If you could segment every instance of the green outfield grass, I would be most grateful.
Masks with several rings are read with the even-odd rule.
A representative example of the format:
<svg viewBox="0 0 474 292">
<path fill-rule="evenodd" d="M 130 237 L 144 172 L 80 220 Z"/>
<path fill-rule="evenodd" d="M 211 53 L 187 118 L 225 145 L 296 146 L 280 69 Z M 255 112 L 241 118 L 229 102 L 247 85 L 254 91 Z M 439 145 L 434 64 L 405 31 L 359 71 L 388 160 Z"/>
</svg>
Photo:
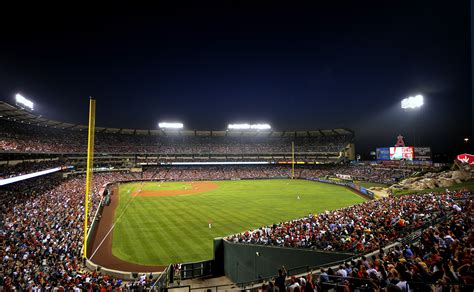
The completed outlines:
<svg viewBox="0 0 474 292">
<path fill-rule="evenodd" d="M 189 187 L 190 183 L 176 182 L 168 182 L 164 183 L 150 182 L 142 184 L 132 183 L 122 184 L 119 188 L 120 202 L 115 213 L 115 227 L 113 233 L 113 244 L 112 251 L 115 256 L 130 262 L 149 265 L 166 265 L 172 263 L 192 262 L 210 259 L 213 257 L 213 238 L 237 233 L 261 226 L 303 217 L 309 214 L 331 210 L 363 202 L 363 198 L 343 187 L 303 180 L 283 180 L 274 180 L 215 181 L 219 188 L 204 193 L 164 197 L 132 197 L 131 193 L 141 188 L 145 190 L 163 190 L 182 189 Z M 208 228 L 208 221 L 212 221 L 212 229 Z"/>
</svg>

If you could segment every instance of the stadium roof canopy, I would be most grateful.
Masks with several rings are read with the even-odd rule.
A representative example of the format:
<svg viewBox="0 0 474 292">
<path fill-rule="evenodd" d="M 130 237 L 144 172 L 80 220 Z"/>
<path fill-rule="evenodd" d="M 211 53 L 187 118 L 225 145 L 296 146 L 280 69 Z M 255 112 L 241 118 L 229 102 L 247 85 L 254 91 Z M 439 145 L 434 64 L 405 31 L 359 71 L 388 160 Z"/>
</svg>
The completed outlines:
<svg viewBox="0 0 474 292">
<path fill-rule="evenodd" d="M 150 130 L 142 129 L 111 128 L 105 127 L 96 127 L 96 132 L 99 133 L 126 134 L 147 135 L 180 136 L 234 136 L 277 137 L 305 137 L 324 136 L 347 135 L 353 134 L 352 130 L 343 128 L 303 131 L 277 131 L 269 130 L 259 131 L 237 130 L 219 130 L 215 131 L 185 130 L 168 130 L 154 129 Z M 12 121 L 44 127 L 81 131 L 86 130 L 89 126 L 62 122 L 52 120 L 36 115 L 29 111 L 14 106 L 0 100 L 0 118 Z"/>
</svg>

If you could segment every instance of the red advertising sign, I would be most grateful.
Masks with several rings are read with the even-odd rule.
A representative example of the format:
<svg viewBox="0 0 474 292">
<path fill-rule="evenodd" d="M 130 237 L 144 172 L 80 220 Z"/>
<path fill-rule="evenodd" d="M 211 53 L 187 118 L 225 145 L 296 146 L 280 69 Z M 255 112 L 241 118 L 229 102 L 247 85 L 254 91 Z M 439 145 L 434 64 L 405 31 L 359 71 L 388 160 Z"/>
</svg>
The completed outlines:
<svg viewBox="0 0 474 292">
<path fill-rule="evenodd" d="M 474 155 L 468 154 L 461 154 L 457 156 L 457 160 L 462 161 L 460 162 L 466 163 L 472 165 L 470 164 L 474 164 Z"/>
</svg>

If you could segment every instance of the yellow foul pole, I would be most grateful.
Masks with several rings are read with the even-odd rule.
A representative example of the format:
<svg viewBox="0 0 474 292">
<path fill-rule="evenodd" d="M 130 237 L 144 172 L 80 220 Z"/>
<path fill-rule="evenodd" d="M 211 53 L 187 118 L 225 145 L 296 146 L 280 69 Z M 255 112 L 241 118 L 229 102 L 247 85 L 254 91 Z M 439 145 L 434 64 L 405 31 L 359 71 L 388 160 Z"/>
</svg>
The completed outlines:
<svg viewBox="0 0 474 292">
<path fill-rule="evenodd" d="M 88 208 L 89 198 L 91 193 L 93 173 L 93 167 L 94 145 L 95 121 L 95 111 L 96 101 L 90 97 L 89 112 L 88 137 L 87 155 L 86 178 L 85 201 L 84 231 L 83 256 L 85 260 L 87 257 L 87 243 L 88 221 Z"/>
<path fill-rule="evenodd" d="M 294 155 L 294 143 L 292 140 L 292 168 L 291 179 L 294 179 L 294 166 L 295 162 Z"/>
</svg>

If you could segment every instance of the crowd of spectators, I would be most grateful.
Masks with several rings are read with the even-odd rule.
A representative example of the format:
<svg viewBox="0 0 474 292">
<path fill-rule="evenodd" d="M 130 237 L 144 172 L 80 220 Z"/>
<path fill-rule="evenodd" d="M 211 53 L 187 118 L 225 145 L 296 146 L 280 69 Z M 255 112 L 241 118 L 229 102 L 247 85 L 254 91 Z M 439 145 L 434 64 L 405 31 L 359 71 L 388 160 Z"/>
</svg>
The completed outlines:
<svg viewBox="0 0 474 292">
<path fill-rule="evenodd" d="M 442 217 L 459 207 L 456 201 L 451 200 L 448 194 L 426 194 L 397 197 L 392 196 L 359 204 L 333 211 L 327 211 L 318 215 L 313 215 L 303 218 L 262 227 L 255 230 L 227 237 L 227 240 L 234 242 L 289 247 L 296 247 L 332 251 L 347 251 L 364 253 L 375 250 Z"/>
<path fill-rule="evenodd" d="M 288 166 L 258 166 L 200 166 L 166 167 L 150 168 L 144 171 L 141 176 L 142 179 L 165 180 L 228 180 L 249 179 L 266 178 L 289 177 L 291 174 Z"/>
<path fill-rule="evenodd" d="M 210 166 L 160 167 L 148 168 L 141 174 L 135 174 L 137 179 L 183 180 L 228 179 L 226 180 L 239 179 L 268 178 L 277 177 L 287 177 L 291 176 L 291 169 L 289 165 L 263 165 L 237 166 Z M 393 168 L 382 168 L 377 166 L 367 165 L 356 165 L 344 164 L 340 165 L 295 166 L 294 176 L 298 178 L 311 178 L 318 177 L 322 178 L 328 176 L 334 177 L 339 174 L 350 176 L 351 180 L 375 182 L 387 184 L 392 184 L 401 178 L 409 176 L 412 172 L 410 170 Z M 55 167 L 69 165 L 68 161 L 50 160 L 36 162 L 25 162 L 13 165 L 4 164 L 0 165 L 0 179 L 21 175 Z"/>
<path fill-rule="evenodd" d="M 0 254 L 2 262 L 0 273 L 0 285 L 7 290 L 15 288 L 21 290 L 37 288 L 43 290 L 53 287 L 62 287 L 66 290 L 73 289 L 122 289 L 149 286 L 151 280 L 146 277 L 131 283 L 125 283 L 103 275 L 85 270 L 81 260 L 81 251 L 83 240 L 83 208 L 85 175 L 74 175 L 65 179 L 59 173 L 2 186 L 0 200 L 1 219 L 0 234 L 1 239 Z M 455 211 L 462 210 L 462 214 L 470 213 L 472 204 L 454 202 L 452 194 L 429 194 L 424 196 L 420 195 L 407 196 L 399 198 L 391 197 L 317 215 L 261 228 L 257 230 L 231 236 L 227 239 L 238 242 L 297 247 L 365 252 L 376 249 L 415 229 Z M 150 168 L 140 173 L 126 172 L 107 172 L 95 174 L 88 220 L 92 220 L 101 198 L 99 191 L 107 182 L 135 180 L 175 180 L 260 178 L 290 176 L 289 166 L 266 165 L 262 166 L 165 167 Z M 331 167 L 296 168 L 296 177 L 309 177 L 323 175 L 331 171 Z M 24 171 L 31 172 L 26 163 Z"/>
<path fill-rule="evenodd" d="M 332 291 L 474 291 L 473 244 L 474 240 L 472 212 L 474 208 L 470 193 L 458 193 L 452 204 L 457 206 L 448 218 L 423 230 L 419 239 L 409 244 L 399 244 L 385 250 L 381 248 L 371 256 L 362 256 L 333 267 L 321 269 L 302 277 L 288 277 L 284 266 L 279 271 L 279 275 L 271 281 L 262 285 L 260 291 L 284 291 L 295 292 L 302 291 L 306 292 L 334 290 Z M 446 195 L 449 202 L 453 199 Z"/>
<path fill-rule="evenodd" d="M 48 169 L 50 168 L 59 167 L 63 165 L 63 163 L 57 160 L 46 160 L 44 161 L 31 161 L 23 162 L 16 164 L 12 165 L 8 164 L 0 164 L 0 179 L 4 179 L 7 178 L 26 174 Z"/>
<path fill-rule="evenodd" d="M 412 173 L 412 170 L 399 168 L 395 168 L 381 167 L 377 165 L 345 165 L 341 166 L 337 166 L 331 171 L 335 174 L 339 174 L 348 175 L 354 180 L 359 180 L 390 184 L 408 176 Z"/>
<path fill-rule="evenodd" d="M 2 188 L 2 195 L 0 236 L 3 243 L 0 247 L 0 254 L 2 262 L 2 269 L 0 273 L 0 285 L 8 291 L 14 288 L 19 290 L 38 289 L 48 291 L 48 287 L 61 287 L 65 290 L 74 289 L 85 289 L 97 287 L 116 288 L 120 283 L 113 279 L 83 269 L 81 251 L 83 240 L 84 193 L 85 177 L 81 175 L 65 179 L 60 175 L 50 175 L 43 177 L 25 181 Z M 94 179 L 93 192 L 90 198 L 89 221 L 92 219 L 100 201 L 99 191 L 105 183 L 120 180 L 128 180 L 134 178 L 128 173 L 115 172 L 111 173 L 95 174 Z"/>
<path fill-rule="evenodd" d="M 169 180 L 199 180 L 222 179 L 228 180 L 266 178 L 291 177 L 291 167 L 288 165 L 261 165 L 241 166 L 235 165 L 233 166 L 206 166 L 158 167 L 146 169 L 141 176 L 144 179 Z M 393 183 L 396 179 L 390 179 L 388 174 L 393 174 L 397 179 L 397 175 L 403 174 L 403 176 L 408 176 L 412 172 L 402 169 L 387 169 L 370 166 L 353 166 L 345 164 L 346 165 L 321 165 L 304 167 L 300 166 L 295 167 L 294 177 L 303 179 L 308 178 L 315 178 L 336 177 L 337 174 L 342 174 L 349 175 L 351 180 L 375 182 L 389 184 Z"/>
<path fill-rule="evenodd" d="M 224 165 L 222 166 L 172 166 L 148 167 L 141 173 L 131 173 L 131 176 L 135 179 L 149 180 L 153 179 L 158 180 L 193 180 L 222 179 L 226 180 L 285 177 L 291 176 L 291 167 L 287 165 Z M 366 181 L 391 183 L 383 178 L 388 177 L 388 173 L 394 174 L 399 173 L 410 174 L 406 170 L 400 169 L 387 169 L 368 166 L 351 166 L 346 164 L 344 165 L 335 165 L 299 166 L 295 166 L 294 176 L 297 178 L 311 178 L 318 177 L 322 178 L 328 176 L 334 177 L 338 174 L 343 174 L 350 175 L 352 179 Z M 0 179 L 21 175 L 55 167 L 69 165 L 68 161 L 49 160 L 37 162 L 25 162 L 13 165 L 4 164 L 0 166 Z"/>
<path fill-rule="evenodd" d="M 176 136 L 154 135 L 144 135 L 117 133 L 104 133 L 98 132 L 95 136 L 95 151 L 101 153 L 150 153 L 173 154 L 230 154 L 263 153 L 267 154 L 278 153 L 290 153 L 292 140 L 295 144 L 295 151 L 308 153 L 339 152 L 352 141 L 354 135 L 336 135 L 304 137 L 266 137 L 258 136 L 254 137 L 240 136 Z M 45 152 L 68 153 L 86 153 L 87 139 L 87 131 L 70 130 L 51 127 L 43 127 L 0 119 L 0 150 L 14 152 Z"/>
<path fill-rule="evenodd" d="M 408 177 L 413 174 L 413 170 L 400 168 L 395 168 L 381 167 L 378 165 L 361 165 L 340 164 L 336 165 L 320 165 L 315 167 L 297 168 L 297 176 L 303 178 L 320 177 L 324 177 L 328 176 L 335 177 L 341 174 L 349 180 L 360 181 L 364 181 L 385 184 L 389 185 L 394 183 L 403 178 Z"/>
</svg>

